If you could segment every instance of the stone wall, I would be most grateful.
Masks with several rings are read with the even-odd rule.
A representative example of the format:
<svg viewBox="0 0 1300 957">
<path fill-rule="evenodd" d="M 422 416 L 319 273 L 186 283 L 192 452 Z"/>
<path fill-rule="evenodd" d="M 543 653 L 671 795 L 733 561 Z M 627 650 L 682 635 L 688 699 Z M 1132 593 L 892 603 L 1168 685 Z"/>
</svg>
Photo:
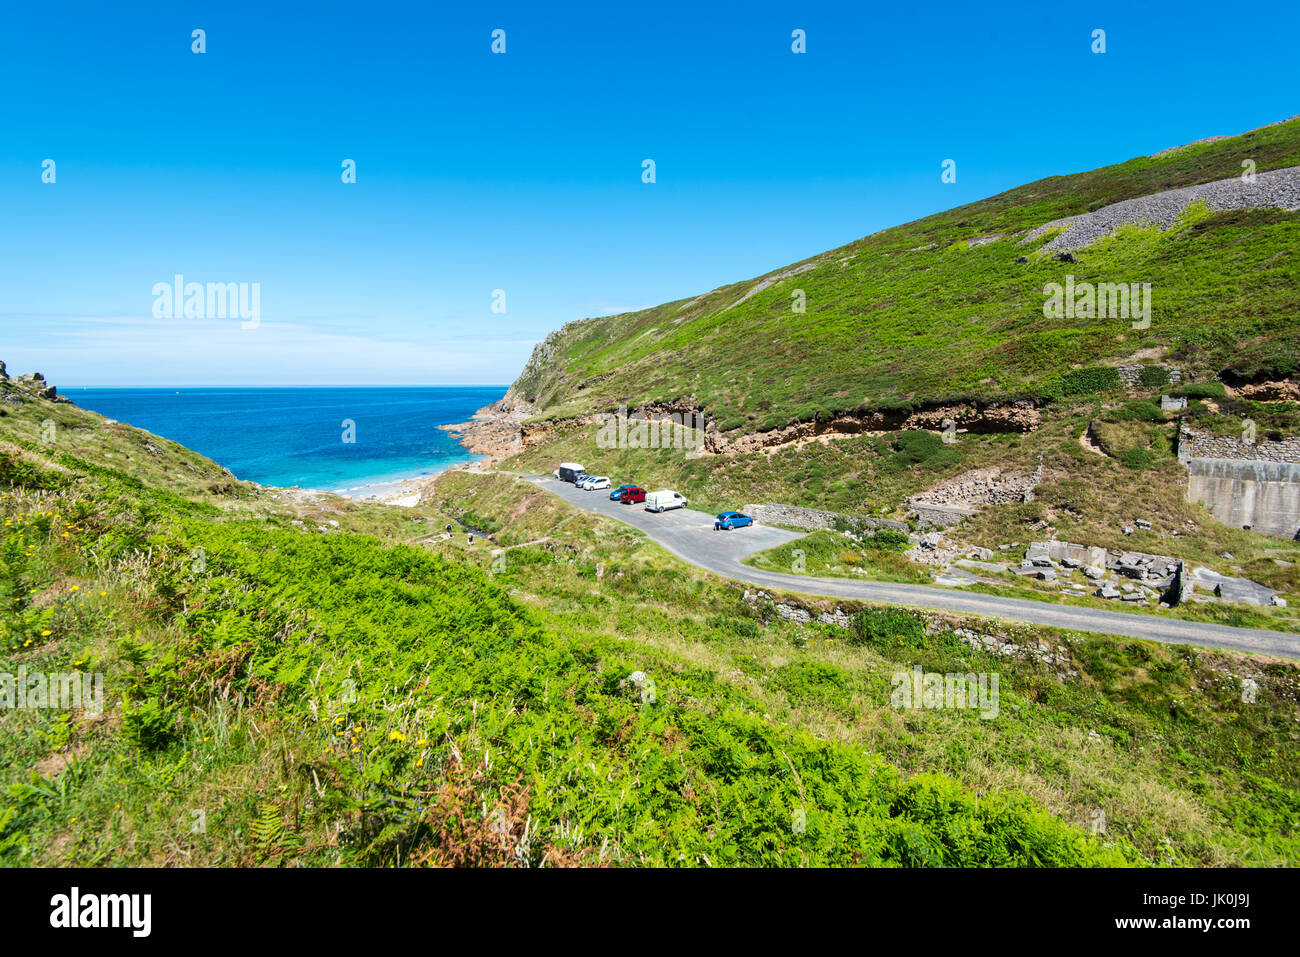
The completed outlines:
<svg viewBox="0 0 1300 957">
<path fill-rule="evenodd" d="M 1278 441 L 1260 441 L 1252 443 L 1243 442 L 1239 436 L 1228 436 L 1194 432 L 1183 427 L 1180 431 L 1178 452 L 1180 461 L 1185 463 L 1194 459 L 1210 459 L 1284 463 L 1300 463 L 1300 436 L 1289 437 Z"/>
<path fill-rule="evenodd" d="M 918 527 L 932 527 L 947 528 L 957 524 L 976 514 L 977 509 L 925 502 L 911 502 L 910 506 L 917 518 Z"/>
<path fill-rule="evenodd" d="M 870 528 L 887 528 L 906 533 L 910 528 L 904 523 L 882 519 L 851 516 L 821 510 L 781 504 L 746 504 L 743 511 L 760 522 L 770 525 L 786 525 L 811 531 L 823 529 L 834 529 L 837 518 L 859 523 Z"/>
<path fill-rule="evenodd" d="M 1144 365 L 1119 365 L 1117 369 L 1121 384 L 1126 389 L 1136 389 L 1140 387 L 1141 383 L 1140 379 Z M 1182 378 L 1181 370 L 1173 366 L 1166 365 L 1162 367 L 1167 371 L 1169 378 L 1169 384 L 1177 384 Z"/>
<path fill-rule="evenodd" d="M 1034 490 L 1043 478 L 1043 466 L 1041 461 L 1032 474 L 1004 471 L 1000 467 L 971 470 L 908 499 L 906 504 L 915 516 L 920 527 L 950 527 L 975 514 L 981 506 L 993 506 L 1033 501 Z"/>
</svg>

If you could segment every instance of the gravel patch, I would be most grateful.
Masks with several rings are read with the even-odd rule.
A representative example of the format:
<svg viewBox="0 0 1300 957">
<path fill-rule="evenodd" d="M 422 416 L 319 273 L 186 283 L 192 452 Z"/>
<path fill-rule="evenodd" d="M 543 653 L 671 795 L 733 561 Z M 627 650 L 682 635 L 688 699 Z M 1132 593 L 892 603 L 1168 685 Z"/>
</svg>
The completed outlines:
<svg viewBox="0 0 1300 957">
<path fill-rule="evenodd" d="M 811 262 L 786 270 L 768 278 L 762 280 L 747 293 L 722 311 L 726 312 L 754 296 L 786 278 L 790 278 L 815 268 L 822 264 L 819 262 Z"/>
<path fill-rule="evenodd" d="M 1249 184 L 1236 177 L 1153 194 L 1119 202 L 1088 213 L 1056 220 L 1032 230 L 1021 242 L 1031 242 L 1053 229 L 1065 226 L 1066 230 L 1043 246 L 1041 251 L 1047 253 L 1080 249 L 1112 233 L 1121 225 L 1142 223 L 1169 229 L 1194 200 L 1203 200 L 1211 212 L 1240 209 L 1279 208 L 1286 210 L 1300 210 L 1300 166 L 1256 173 L 1255 181 Z"/>
</svg>

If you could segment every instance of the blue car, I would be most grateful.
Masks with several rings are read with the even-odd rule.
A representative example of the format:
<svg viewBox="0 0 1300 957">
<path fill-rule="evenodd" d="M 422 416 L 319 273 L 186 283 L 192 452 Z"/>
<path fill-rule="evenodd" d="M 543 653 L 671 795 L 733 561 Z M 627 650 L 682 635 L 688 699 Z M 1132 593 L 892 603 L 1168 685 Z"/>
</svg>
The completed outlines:
<svg viewBox="0 0 1300 957">
<path fill-rule="evenodd" d="M 625 484 L 611 490 L 609 496 L 610 500 L 619 500 L 624 492 L 625 491 L 639 487 L 633 484 Z"/>
<path fill-rule="evenodd" d="M 749 526 L 753 524 L 752 517 L 733 511 L 728 511 L 719 514 L 716 519 L 714 525 L 714 530 L 727 530 Z"/>
</svg>

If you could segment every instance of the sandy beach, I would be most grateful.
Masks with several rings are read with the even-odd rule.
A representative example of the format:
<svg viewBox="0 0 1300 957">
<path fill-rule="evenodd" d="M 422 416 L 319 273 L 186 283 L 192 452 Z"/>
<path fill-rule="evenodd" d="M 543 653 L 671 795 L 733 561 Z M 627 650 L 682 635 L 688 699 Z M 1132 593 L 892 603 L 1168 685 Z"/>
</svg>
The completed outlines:
<svg viewBox="0 0 1300 957">
<path fill-rule="evenodd" d="M 434 473 L 419 476 L 361 484 L 343 489 L 336 490 L 334 494 L 339 494 L 354 501 L 412 507 L 418 504 L 423 488 L 436 477 Z"/>
</svg>

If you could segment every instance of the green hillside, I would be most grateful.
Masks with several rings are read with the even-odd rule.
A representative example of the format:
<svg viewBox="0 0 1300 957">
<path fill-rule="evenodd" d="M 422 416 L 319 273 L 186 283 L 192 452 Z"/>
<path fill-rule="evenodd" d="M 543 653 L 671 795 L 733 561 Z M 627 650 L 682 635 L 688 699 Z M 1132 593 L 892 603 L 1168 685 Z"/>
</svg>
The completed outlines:
<svg viewBox="0 0 1300 957">
<path fill-rule="evenodd" d="M 762 279 L 782 276 L 789 269 L 648 310 L 572 323 L 550 338 L 514 386 L 546 419 L 659 401 L 688 400 L 703 408 L 722 430 L 760 431 L 845 411 L 897 408 L 953 400 L 982 402 L 1024 396 L 1048 401 L 1071 391 L 1070 369 L 1140 355 L 1180 366 L 1190 378 L 1207 379 L 1229 370 L 1245 378 L 1285 376 L 1296 370 L 1300 330 L 1294 320 L 1300 305 L 1300 213 L 1265 208 L 1209 214 L 1195 204 L 1172 230 L 1133 227 L 1076 253 L 1073 264 L 1035 253 L 1051 237 L 1019 242 L 1033 227 L 1150 193 L 1239 176 L 1244 158 L 1254 159 L 1259 172 L 1300 165 L 1299 119 L 1247 134 L 1088 172 L 1051 178 L 874 235 L 799 263 L 810 268 L 755 292 Z M 1153 304 L 1150 328 L 1135 330 L 1123 319 L 1045 319 L 1043 287 L 1072 274 L 1076 282 L 1151 283 Z M 806 297 L 806 312 L 791 311 L 797 289 Z M 972 246 L 970 240 L 1001 236 Z"/>
<path fill-rule="evenodd" d="M 768 275 L 640 312 L 568 323 L 541 343 L 511 390 L 524 417 L 521 448 L 505 461 L 539 473 L 571 460 L 615 481 L 682 490 L 698 507 L 721 510 L 764 502 L 813 507 L 853 516 L 916 521 L 913 500 L 979 475 L 1041 476 L 1032 498 L 984 508 L 946 534 L 957 550 L 987 549 L 1014 563 L 1027 542 L 1053 538 L 1116 550 L 1172 555 L 1224 575 L 1249 577 L 1281 592 L 1289 607 L 1261 608 L 1205 603 L 1157 613 L 1300 631 L 1300 545 L 1216 520 L 1207 507 L 1186 501 L 1187 470 L 1176 458 L 1180 425 L 1209 434 L 1239 435 L 1248 419 L 1271 440 L 1300 433 L 1300 212 L 1268 207 L 1212 212 L 1204 200 L 1193 201 L 1166 227 L 1133 223 L 1066 253 L 1043 252 L 1060 227 L 1024 242 L 1039 227 L 1130 199 L 1147 209 L 1161 191 L 1224 181 L 1236 188 L 1246 158 L 1255 161 L 1257 174 L 1300 167 L 1300 118 L 1231 138 L 1193 145 L 1085 173 L 1054 177 L 871 236 Z M 622 407 L 701 411 L 709 425 L 704 455 L 601 441 L 593 415 Z M 1134 328 L 1134 318 L 1045 317 L 1046 288 L 1072 283 L 1151 284 L 1150 327 Z M 807 573 L 930 582 L 938 571 L 903 560 L 838 562 L 840 549 L 831 549 Z M 1091 594 L 1064 595 L 1005 570 L 978 587 L 1040 600 L 1105 606 Z M 1164 393 L 1189 400 L 1184 410 L 1162 411 Z M 767 567 L 789 566 L 784 553 L 755 560 Z M 959 431 L 942 442 L 941 423 L 950 415 Z M 1285 195 L 1300 203 L 1293 172 Z"/>
<path fill-rule="evenodd" d="M 1035 865 L 1288 863 L 1296 858 L 1295 666 L 1176 648 L 974 623 L 1025 651 L 1024 659 L 996 657 L 965 642 L 955 620 L 848 605 L 850 625 L 799 624 L 745 600 L 738 588 L 684 565 L 624 526 L 588 515 L 506 477 L 448 473 L 425 506 L 407 510 L 251 487 L 180 447 L 5 383 L 0 437 L 0 674 L 86 672 L 104 675 L 104 712 L 44 707 L 0 710 L 0 865 L 710 865 L 743 864 Z M 889 705 L 890 675 L 915 663 L 935 671 L 1002 673 L 1000 721 L 983 721 L 974 711 L 901 711 Z M 493 527 L 504 557 L 439 535 L 443 522 L 465 514 Z M 1237 674 L 1258 680 L 1258 701 L 1243 705 Z M 51 418 L 62 424 L 51 443 L 41 431 Z"/>
</svg>

